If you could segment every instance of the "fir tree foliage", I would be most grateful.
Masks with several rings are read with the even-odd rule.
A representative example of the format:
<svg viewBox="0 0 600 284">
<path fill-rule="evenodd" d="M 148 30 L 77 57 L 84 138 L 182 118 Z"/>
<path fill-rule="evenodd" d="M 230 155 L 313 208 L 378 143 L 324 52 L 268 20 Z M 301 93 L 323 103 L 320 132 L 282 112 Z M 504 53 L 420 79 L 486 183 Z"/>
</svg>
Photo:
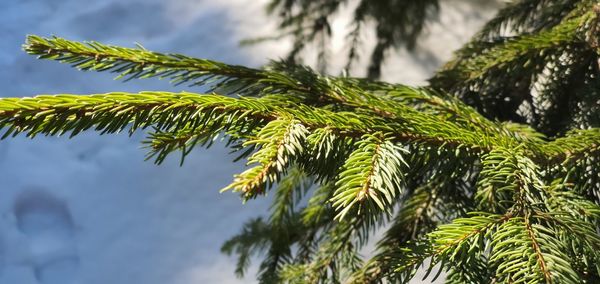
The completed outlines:
<svg viewBox="0 0 600 284">
<path fill-rule="evenodd" d="M 311 43 L 315 43 L 318 51 L 318 61 L 320 71 L 324 71 L 327 66 L 328 52 L 327 48 L 333 34 L 331 23 L 339 13 L 350 7 L 352 14 L 352 22 L 350 31 L 346 36 L 348 40 L 348 61 L 346 69 L 350 69 L 352 65 L 360 56 L 365 32 L 374 28 L 376 43 L 370 55 L 370 63 L 367 72 L 369 78 L 378 78 L 381 73 L 381 67 L 389 50 L 395 47 L 405 47 L 411 50 L 415 48 L 419 36 L 425 30 L 427 22 L 435 19 L 440 9 L 439 0 L 423 0 L 415 1 L 397 0 L 361 1 L 333 0 L 320 1 L 314 0 L 272 0 L 268 7 L 268 12 L 278 16 L 280 33 L 274 37 L 269 37 L 247 40 L 251 43 L 288 37 L 293 37 L 293 46 L 287 57 L 287 61 L 294 62 L 301 60 L 301 54 Z"/>
<path fill-rule="evenodd" d="M 84 71 L 113 72 L 123 79 L 166 78 L 177 84 L 206 87 L 206 93 L 143 92 L 84 95 L 62 94 L 0 99 L 0 124 L 4 138 L 20 135 L 75 135 L 91 129 L 106 134 L 146 130 L 148 158 L 160 163 L 175 152 L 181 154 L 181 162 L 197 145 L 208 147 L 221 138 L 250 166 L 225 188 L 240 192 L 244 200 L 270 193 L 274 194 L 270 217 L 250 220 L 240 233 L 222 245 L 223 252 L 238 255 L 236 274 L 244 275 L 254 255 L 263 255 L 257 278 L 262 283 L 376 283 L 380 282 L 407 283 L 423 265 L 430 281 L 445 272 L 447 283 L 598 283 L 600 279 L 600 139 L 597 84 L 598 76 L 598 27 L 600 8 L 595 1 L 566 1 L 525 0 L 508 3 L 431 81 L 431 86 L 415 87 L 356 78 L 323 76 L 307 67 L 275 61 L 261 70 L 179 55 L 153 52 L 140 47 L 126 48 L 91 42 L 77 42 L 55 37 L 28 36 L 24 51 L 41 58 L 62 62 Z M 311 16 L 316 1 L 275 1 L 273 8 L 295 11 L 298 4 L 307 9 L 301 16 L 286 14 L 293 26 Z M 413 4 L 420 1 L 361 1 L 359 6 L 370 16 L 376 15 L 377 5 Z M 403 39 L 417 31 L 420 23 L 388 23 Z M 373 256 L 365 258 L 359 251 L 383 229 Z M 344 1 L 324 1 L 332 10 Z M 437 3 L 424 1 L 416 7 L 437 7 Z"/>
</svg>

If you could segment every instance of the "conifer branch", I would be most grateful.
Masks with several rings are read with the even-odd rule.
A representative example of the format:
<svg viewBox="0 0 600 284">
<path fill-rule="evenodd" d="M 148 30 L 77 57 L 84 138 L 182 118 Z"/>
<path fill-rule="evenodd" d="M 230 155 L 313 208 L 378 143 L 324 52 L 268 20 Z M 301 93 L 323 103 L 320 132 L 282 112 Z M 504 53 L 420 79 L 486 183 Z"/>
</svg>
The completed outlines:
<svg viewBox="0 0 600 284">
<path fill-rule="evenodd" d="M 314 257 L 309 263 L 305 263 L 294 265 L 289 265 L 283 268 L 282 275 L 284 280 L 294 283 L 317 283 L 329 280 L 335 279 L 340 283 L 343 279 L 337 279 L 339 271 L 345 270 L 354 270 L 359 268 L 361 260 L 354 254 L 355 248 L 352 239 L 358 228 L 362 226 L 367 219 L 359 217 L 354 220 L 340 222 L 328 230 Z M 326 273 L 328 269 L 335 272 L 330 274 Z M 346 255 L 349 251 L 351 255 Z M 350 274 L 354 272 L 350 271 Z"/>
<path fill-rule="evenodd" d="M 46 38 L 30 35 L 23 47 L 26 52 L 32 55 L 36 55 L 41 59 L 55 60 L 64 63 L 70 64 L 74 67 L 84 71 L 108 71 L 120 74 L 116 78 L 137 79 L 158 77 L 171 79 L 173 83 L 179 84 L 192 81 L 192 85 L 205 84 L 213 80 L 219 80 L 213 76 L 223 76 L 257 80 L 262 78 L 261 74 L 256 70 L 241 66 L 233 66 L 210 60 L 193 58 L 177 54 L 165 54 L 149 51 L 140 46 L 136 49 L 102 44 L 94 41 L 81 43 L 56 37 Z"/>
<path fill-rule="evenodd" d="M 555 231 L 541 224 L 532 223 L 529 216 L 524 217 L 515 217 L 500 226 L 497 231 L 492 237 L 491 245 L 494 249 L 490 261 L 497 264 L 496 274 L 499 281 L 510 281 L 516 283 L 580 283 L 581 279 L 571 266 L 560 241 L 555 238 Z"/>
<path fill-rule="evenodd" d="M 330 182 L 319 186 L 314 192 L 312 196 L 308 201 L 308 203 L 302 211 L 302 222 L 307 226 L 314 226 L 321 223 L 323 221 L 329 216 L 332 211 L 328 203 L 333 194 L 335 190 L 334 182 Z"/>
<path fill-rule="evenodd" d="M 366 282 L 381 281 L 380 277 L 382 272 L 392 279 L 396 279 L 401 283 L 407 283 L 413 276 L 418 266 L 422 264 L 426 259 L 431 258 L 425 278 L 431 273 L 437 263 L 458 263 L 462 265 L 471 260 L 472 251 L 483 243 L 485 239 L 494 231 L 496 227 L 506 222 L 512 218 L 512 214 L 497 215 L 481 212 L 472 212 L 469 217 L 455 219 L 451 224 L 441 225 L 435 231 L 428 234 L 424 240 L 418 240 L 407 245 L 391 248 L 384 253 L 380 254 L 367 265 L 360 274 L 354 274 L 355 280 Z M 432 282 L 436 279 L 444 267 L 433 277 Z"/>
<path fill-rule="evenodd" d="M 535 253 L 537 259 L 537 263 L 543 275 L 544 280 L 548 283 L 552 283 L 552 280 L 543 254 L 542 253 L 541 249 L 536 237 L 536 233 L 533 229 L 531 223 L 529 222 L 529 218 L 524 218 L 524 222 L 526 229 L 527 235 L 531 241 L 531 244 Z"/>
<path fill-rule="evenodd" d="M 536 164 L 530 159 L 519 153 L 519 149 L 510 149 L 497 148 L 482 157 L 482 167 L 477 185 L 478 189 L 475 197 L 479 209 L 491 212 L 505 212 L 514 206 L 519 210 L 523 210 L 528 211 L 530 206 L 534 205 L 544 199 L 540 195 L 544 195 L 545 186 L 540 177 L 539 170 Z"/>
<path fill-rule="evenodd" d="M 389 264 L 389 258 L 392 258 L 398 252 L 398 248 L 406 248 L 410 246 L 411 242 L 421 239 L 424 233 L 428 233 L 436 227 L 437 223 L 432 217 L 431 212 L 438 198 L 437 187 L 431 187 L 423 186 L 415 191 L 406 201 L 401 203 L 400 208 L 390 228 L 386 231 L 385 236 L 377 243 L 377 252 L 375 256 L 368 260 L 362 269 L 352 276 L 353 280 L 358 283 L 379 283 L 386 277 L 390 277 L 394 270 L 394 266 Z M 412 276 L 412 271 L 407 273 Z"/>
<path fill-rule="evenodd" d="M 270 208 L 272 213 L 270 217 L 269 222 L 277 226 L 291 218 L 296 212 L 296 206 L 312 185 L 312 180 L 306 175 L 302 169 L 296 166 L 292 166 L 285 177 L 280 180 L 277 185 L 277 188 L 273 202 Z"/>
<path fill-rule="evenodd" d="M 477 40 L 492 39 L 498 38 L 509 29 L 513 32 L 520 33 L 528 33 L 537 32 L 548 29 L 555 25 L 566 16 L 565 14 L 572 10 L 578 1 L 562 1 L 540 0 L 525 0 L 521 1 L 513 1 L 507 4 L 504 8 L 500 9 L 494 18 L 486 23 L 484 27 L 479 31 L 475 37 Z"/>
<path fill-rule="evenodd" d="M 235 272 L 238 277 L 242 277 L 250 264 L 251 258 L 254 253 L 263 251 L 268 247 L 270 238 L 272 232 L 267 224 L 260 218 L 251 220 L 245 224 L 240 234 L 228 240 L 222 245 L 221 250 L 224 253 L 230 255 L 234 253 L 238 255 L 238 260 L 236 264 Z"/>
<path fill-rule="evenodd" d="M 600 277 L 600 176 L 596 167 L 600 159 L 598 102 L 598 3 L 590 0 L 522 0 L 506 6 L 432 81 L 433 86 L 419 88 L 352 78 L 326 76 L 289 62 L 273 62 L 262 70 L 180 55 L 152 52 L 141 48 L 125 48 L 92 42 L 74 42 L 59 38 L 28 37 L 24 49 L 31 54 L 69 64 L 82 70 L 115 72 L 124 79 L 167 78 L 175 84 L 206 86 L 216 94 L 154 92 L 105 94 L 84 96 L 64 95 L 0 99 L 0 128 L 5 129 L 4 138 L 20 134 L 75 135 L 87 130 L 111 133 L 148 129 L 148 157 L 159 163 L 178 150 L 184 159 L 196 146 L 208 147 L 221 137 L 252 167 L 237 176 L 229 188 L 240 192 L 248 200 L 276 186 L 269 219 L 255 219 L 245 225 L 242 232 L 224 244 L 223 252 L 238 255 L 237 274 L 243 275 L 253 254 L 264 254 L 257 277 L 262 284 L 289 281 L 320 283 L 351 281 L 369 283 L 386 281 L 406 283 L 413 277 L 419 266 L 431 259 L 426 275 L 447 271 L 447 283 L 596 283 Z M 289 12 L 286 25 L 298 39 L 326 39 L 329 17 L 345 0 L 296 2 L 275 0 L 276 9 Z M 371 72 L 377 74 L 386 50 L 398 42 L 392 27 L 407 18 L 389 17 L 380 8 L 399 1 L 359 1 L 352 48 L 359 43 L 360 31 L 369 18 L 381 14 Z M 410 29 L 400 29 L 400 38 L 415 39 L 429 9 L 437 10 L 438 1 L 403 1 L 401 12 L 417 11 L 419 21 Z M 364 264 L 358 252 L 378 228 L 388 228 L 372 259 Z M 307 35 L 304 25 L 309 18 L 314 29 Z M 306 42 L 296 41 L 296 51 L 300 51 Z"/>
<path fill-rule="evenodd" d="M 385 119 L 346 112 L 334 112 L 302 105 L 295 105 L 266 98 L 241 98 L 237 99 L 218 95 L 202 95 L 191 93 L 143 92 L 138 94 L 116 93 L 83 96 L 71 95 L 40 96 L 31 98 L 6 98 L 0 100 L 0 124 L 4 127 L 8 127 L 4 137 L 24 132 L 33 137 L 38 133 L 58 135 L 71 131 L 71 135 L 75 135 L 84 130 L 92 128 L 103 133 L 113 133 L 121 131 L 131 123 L 130 131 L 155 125 L 160 129 L 179 130 L 188 124 L 197 127 L 211 118 L 217 118 L 223 123 L 232 123 L 226 119 L 237 119 L 268 122 L 285 116 L 294 118 L 310 129 L 327 128 L 341 136 L 360 137 L 365 134 L 380 132 L 391 134 L 391 139 L 400 142 L 420 143 L 436 147 L 464 147 L 476 152 L 489 150 L 497 141 L 489 137 L 481 137 L 470 131 L 466 131 L 457 126 L 417 112 L 405 114 L 404 123 L 386 123 Z"/>
<path fill-rule="evenodd" d="M 300 155 L 303 150 L 303 145 L 307 131 L 305 127 L 292 118 L 285 118 L 272 121 L 262 128 L 255 139 L 244 142 L 243 146 L 260 146 L 260 149 L 253 154 L 248 160 L 248 165 L 259 164 L 251 168 L 236 176 L 233 183 L 221 190 L 222 191 L 230 189 L 243 192 L 245 198 L 250 198 L 262 193 L 274 183 L 278 181 L 281 174 L 285 173 L 293 158 Z"/>
<path fill-rule="evenodd" d="M 562 48 L 566 45 L 585 44 L 584 37 L 579 29 L 597 16 L 594 12 L 590 11 L 578 17 L 568 19 L 549 30 L 540 32 L 536 34 L 523 36 L 508 40 L 504 43 L 496 45 L 490 48 L 486 48 L 479 54 L 470 58 L 465 59 L 461 59 L 447 65 L 442 73 L 456 71 L 460 73 L 459 77 L 466 81 L 470 81 L 483 76 L 491 70 L 503 68 L 514 63 L 521 63 L 527 55 L 549 53 L 553 49 L 558 49 Z"/>
<path fill-rule="evenodd" d="M 375 135 L 368 135 L 361 138 L 357 145 L 357 149 L 352 153 L 346 161 L 336 185 L 338 187 L 331 200 L 332 204 L 339 212 L 337 218 L 343 218 L 356 204 L 363 208 L 379 207 L 380 211 L 390 207 L 398 193 L 399 195 L 403 180 L 402 173 L 406 164 L 401 155 L 408 152 L 406 150 L 386 139 Z M 374 202 L 374 204 L 363 207 L 363 202 Z"/>
<path fill-rule="evenodd" d="M 567 134 L 566 136 L 558 138 L 544 145 L 544 150 L 548 156 L 547 160 L 549 164 L 561 163 L 564 165 L 568 165 L 585 157 L 599 154 L 600 148 L 600 128 L 591 128 L 593 129 L 581 130 L 575 130 Z"/>
<path fill-rule="evenodd" d="M 228 95 L 238 94 L 250 96 L 263 96 L 290 92 L 300 97 L 294 99 L 292 95 L 286 98 L 307 104 L 336 103 L 362 111 L 369 110 L 376 115 L 402 120 L 409 112 L 414 113 L 413 107 L 417 107 L 421 110 L 429 110 L 429 106 L 437 108 L 436 115 L 444 119 L 450 119 L 465 127 L 475 127 L 491 135 L 503 135 L 496 125 L 490 122 L 471 108 L 450 97 L 441 98 L 437 95 L 432 95 L 435 91 L 404 86 L 386 86 L 391 91 L 382 97 L 371 94 L 369 90 L 362 90 L 361 83 L 353 79 L 343 79 L 324 77 L 316 74 L 308 68 L 287 65 L 283 63 L 272 62 L 271 70 L 260 70 L 203 59 L 199 59 L 177 54 L 165 54 L 144 50 L 105 45 L 97 42 L 79 42 L 58 38 L 44 38 L 36 36 L 28 36 L 24 49 L 29 53 L 43 58 L 71 64 L 75 67 L 84 70 L 120 72 L 118 78 L 125 77 L 129 79 L 148 78 L 170 78 L 175 83 L 179 84 L 189 82 L 193 85 L 209 85 L 213 89 Z M 425 106 L 415 105 L 415 101 L 420 104 Z"/>
</svg>

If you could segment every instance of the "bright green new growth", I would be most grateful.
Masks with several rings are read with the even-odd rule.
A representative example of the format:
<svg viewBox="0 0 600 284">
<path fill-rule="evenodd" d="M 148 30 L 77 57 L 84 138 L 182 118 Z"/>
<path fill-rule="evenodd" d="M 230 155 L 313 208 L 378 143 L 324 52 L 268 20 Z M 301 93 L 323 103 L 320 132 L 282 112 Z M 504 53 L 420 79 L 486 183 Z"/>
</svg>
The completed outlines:
<svg viewBox="0 0 600 284">
<path fill-rule="evenodd" d="M 82 70 L 116 72 L 119 78 L 136 79 L 157 77 L 170 79 L 173 83 L 210 87 L 207 94 L 154 92 L 83 95 L 45 95 L 28 98 L 0 98 L 0 127 L 5 130 L 3 138 L 18 135 L 75 135 L 87 129 L 107 133 L 147 130 L 148 158 L 160 163 L 174 152 L 181 152 L 181 162 L 196 145 L 208 147 L 222 136 L 228 143 L 250 167 L 225 188 L 240 192 L 245 200 L 274 192 L 271 218 L 248 221 L 242 232 L 225 243 L 222 251 L 239 256 L 236 273 L 243 275 L 253 255 L 263 253 L 258 278 L 262 283 L 338 283 L 407 282 L 423 264 L 431 280 L 445 270 L 447 283 L 599 283 L 600 277 L 600 127 L 598 107 L 598 6 L 592 1 L 563 1 L 523 0 L 507 6 L 431 80 L 433 86 L 416 88 L 354 78 L 322 76 L 303 66 L 275 62 L 260 70 L 183 56 L 105 45 L 96 42 L 80 43 L 58 38 L 28 37 L 24 48 L 29 54 L 66 63 Z M 377 229 L 385 231 L 373 256 L 365 260 L 358 251 L 373 238 Z M 502 109 L 503 104 L 519 102 L 518 107 Z M 560 105 L 571 92 L 575 94 L 566 105 Z M 556 117 L 560 106 L 565 117 Z M 504 29 L 519 36 L 503 35 Z"/>
</svg>

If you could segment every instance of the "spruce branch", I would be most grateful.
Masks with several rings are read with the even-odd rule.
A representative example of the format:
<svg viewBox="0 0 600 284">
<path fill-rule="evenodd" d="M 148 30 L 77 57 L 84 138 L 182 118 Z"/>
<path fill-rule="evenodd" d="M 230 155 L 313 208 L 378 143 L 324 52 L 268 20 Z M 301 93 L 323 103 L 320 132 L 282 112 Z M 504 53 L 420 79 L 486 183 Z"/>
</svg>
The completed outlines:
<svg viewBox="0 0 600 284">
<path fill-rule="evenodd" d="M 171 79 L 173 83 L 179 84 L 191 81 L 192 85 L 201 85 L 219 80 L 218 76 L 233 77 L 256 80 L 261 78 L 256 70 L 241 66 L 233 66 L 210 60 L 193 58 L 177 54 L 165 54 L 149 51 L 140 46 L 136 49 L 102 44 L 94 41 L 80 43 L 75 41 L 71 41 L 57 37 L 47 38 L 29 35 L 23 48 L 26 52 L 32 55 L 36 55 L 41 59 L 54 60 L 71 65 L 83 71 L 95 71 L 100 72 L 107 71 L 118 73 L 117 79 L 123 78 L 127 80 L 158 77 Z"/>
<path fill-rule="evenodd" d="M 497 148 L 482 157 L 482 167 L 477 185 L 478 189 L 475 197 L 479 209 L 491 212 L 505 212 L 511 208 L 528 211 L 533 207 L 538 206 L 541 201 L 545 199 L 543 196 L 546 190 L 546 186 L 542 180 L 539 171 L 539 167 L 530 159 L 519 153 L 519 149 L 510 149 Z"/>
<path fill-rule="evenodd" d="M 556 234 L 554 230 L 542 224 L 532 222 L 531 217 L 515 217 L 501 225 L 493 236 L 491 245 L 493 249 L 490 261 L 497 264 L 496 274 L 499 281 L 510 281 L 516 283 L 580 283 L 581 280 L 570 264 L 560 241 L 555 238 Z"/>
<path fill-rule="evenodd" d="M 277 117 L 269 112 L 261 113 L 265 109 L 253 102 L 214 95 L 201 95 L 189 93 L 145 92 L 135 94 L 121 92 L 104 94 L 83 96 L 77 95 L 45 95 L 29 98 L 4 98 L 0 100 L 0 125 L 7 128 L 4 137 L 25 132 L 32 137 L 39 133 L 50 135 L 60 135 L 71 131 L 71 137 L 85 130 L 93 129 L 102 133 L 118 133 L 130 125 L 129 132 L 155 125 L 159 129 L 177 130 L 188 124 L 198 126 L 204 121 L 219 115 L 229 115 L 236 116 L 242 119 L 249 117 L 255 120 L 272 120 Z"/>
<path fill-rule="evenodd" d="M 407 282 L 429 258 L 427 274 L 433 273 L 436 264 L 449 273 L 447 283 L 596 283 L 600 273 L 600 190 L 597 100 L 598 74 L 598 5 L 592 0 L 522 0 L 506 6 L 432 81 L 433 87 L 413 87 L 354 78 L 326 76 L 289 62 L 273 62 L 261 70 L 180 55 L 152 52 L 141 48 L 124 48 L 92 42 L 74 42 L 59 38 L 28 37 L 24 48 L 29 54 L 70 64 L 82 70 L 114 72 L 124 79 L 167 78 L 175 83 L 209 87 L 211 94 L 156 92 L 99 94 L 86 96 L 64 95 L 0 99 L 0 127 L 5 129 L 4 138 L 20 134 L 76 135 L 85 130 L 113 133 L 149 129 L 146 144 L 149 157 L 159 163 L 175 152 L 181 152 L 182 160 L 197 146 L 208 146 L 221 137 L 252 167 L 237 176 L 229 187 L 250 199 L 276 186 L 270 218 L 251 220 L 239 234 L 224 244 L 223 251 L 238 256 L 237 274 L 243 275 L 253 254 L 264 254 L 257 277 L 262 284 L 286 281 L 294 283 L 355 282 Z M 346 1 L 302 2 L 275 0 L 277 9 L 290 12 L 287 25 L 299 39 L 328 39 L 328 16 Z M 360 31 L 371 17 L 382 12 L 382 3 L 359 1 L 353 35 L 353 44 L 360 44 Z M 396 34 L 384 29 L 396 19 L 381 23 L 372 71 L 377 72 L 386 49 L 396 44 Z M 378 228 L 387 228 L 372 259 L 364 263 L 359 252 Z M 437 7 L 437 1 L 406 1 L 402 14 L 415 7 L 421 12 Z M 305 19 L 314 19 L 312 34 L 305 34 Z M 295 46 L 299 52 L 306 43 L 297 41 Z M 404 34 L 399 38 L 412 38 L 417 34 Z M 413 26 L 417 32 L 424 26 Z M 309 13 L 324 12 L 313 17 Z"/>
<path fill-rule="evenodd" d="M 471 108 L 448 96 L 443 97 L 431 90 L 398 85 L 394 86 L 381 86 L 384 84 L 373 84 L 369 86 L 355 79 L 334 78 L 321 76 L 305 67 L 273 62 L 267 70 L 260 70 L 203 59 L 199 59 L 177 54 L 164 54 L 145 50 L 106 45 L 96 42 L 82 42 L 71 41 L 61 38 L 46 38 L 35 36 L 28 36 L 24 49 L 29 53 L 43 58 L 71 64 L 75 67 L 84 70 L 120 72 L 119 78 L 126 77 L 132 79 L 157 77 L 171 79 L 177 84 L 189 82 L 193 85 L 208 85 L 212 89 L 228 95 L 238 94 L 250 96 L 264 96 L 288 93 L 296 95 L 285 97 L 289 100 L 310 105 L 328 103 L 338 104 L 361 111 L 370 110 L 373 114 L 397 119 L 402 121 L 408 112 L 414 113 L 413 108 L 420 110 L 438 109 L 434 114 L 445 120 L 449 119 L 465 127 L 475 127 L 490 134 L 500 135 L 498 126 L 490 122 Z M 376 87 L 389 89 L 388 94 L 378 95 L 372 94 L 370 88 Z"/>
<path fill-rule="evenodd" d="M 234 253 L 238 255 L 235 272 L 238 277 L 243 277 L 247 269 L 250 264 L 252 255 L 257 252 L 261 252 L 267 249 L 269 243 L 271 231 L 267 223 L 265 223 L 260 217 L 255 219 L 251 220 L 245 224 L 240 234 L 228 240 L 222 245 L 221 250 L 224 253 L 230 255 Z"/>
<path fill-rule="evenodd" d="M 563 137 L 558 138 L 544 145 L 544 150 L 548 155 L 548 163 L 553 164 L 560 163 L 564 165 L 570 165 L 577 161 L 586 157 L 596 155 L 600 150 L 600 128 L 590 128 L 592 129 L 580 130 L 573 130 Z"/>
<path fill-rule="evenodd" d="M 557 214 L 570 216 L 597 225 L 595 226 L 600 226 L 600 205 L 595 203 L 576 193 L 573 189 L 562 186 L 558 186 L 554 185 L 549 192 L 549 197 L 547 203 L 551 212 L 555 212 Z"/>
<path fill-rule="evenodd" d="M 257 146 L 261 147 L 248 160 L 247 165 L 259 164 L 251 168 L 236 176 L 233 183 L 221 190 L 222 191 L 230 189 L 243 192 L 246 199 L 254 197 L 259 194 L 263 193 L 274 183 L 278 181 L 281 174 L 285 172 L 295 157 L 301 155 L 305 138 L 307 134 L 307 129 L 297 121 L 291 118 L 285 118 L 271 121 L 261 129 L 256 138 L 251 140 L 247 140 L 242 146 Z"/>
<path fill-rule="evenodd" d="M 523 59 L 534 54 L 548 54 L 554 49 L 562 49 L 565 45 L 585 44 L 584 37 L 581 32 L 581 28 L 591 21 L 595 19 L 596 15 L 593 11 L 589 11 L 581 16 L 567 19 L 549 30 L 530 35 L 526 35 L 510 39 L 503 43 L 494 46 L 490 48 L 485 48 L 481 53 L 466 59 L 461 59 L 447 65 L 444 72 L 458 72 L 463 81 L 469 81 L 483 77 L 487 73 L 495 69 L 507 69 L 507 66 L 523 62 L 527 63 Z"/>
<path fill-rule="evenodd" d="M 531 33 L 549 29 L 560 22 L 580 1 L 572 0 L 550 1 L 552 0 L 524 0 L 522 1 L 513 1 L 507 4 L 504 8 L 500 9 L 494 18 L 486 23 L 484 27 L 479 31 L 475 37 L 478 40 L 498 38 L 509 30 L 514 33 Z"/>
<path fill-rule="evenodd" d="M 302 223 L 300 214 L 296 207 L 311 186 L 310 179 L 297 167 L 293 166 L 277 184 L 276 194 L 271 206 L 272 216 L 266 221 L 259 219 L 247 222 L 241 232 L 227 241 L 222 247 L 222 251 L 230 255 L 235 253 L 239 259 L 236 268 L 236 274 L 241 277 L 250 263 L 250 257 L 252 253 L 260 252 L 265 256 L 259 266 L 258 277 L 259 283 L 276 283 L 281 281 L 280 274 L 284 266 L 294 261 L 294 255 L 290 247 L 294 245 L 300 247 L 299 252 L 313 244 L 310 231 L 315 229 Z"/>
<path fill-rule="evenodd" d="M 407 165 L 402 157 L 407 151 L 399 145 L 396 145 L 388 139 L 374 135 L 366 135 L 357 143 L 356 150 L 352 152 L 344 164 L 343 169 L 336 183 L 337 188 L 331 200 L 332 204 L 339 212 L 337 218 L 341 219 L 352 209 L 358 204 L 359 210 L 359 214 L 365 214 L 360 212 L 360 208 L 370 208 L 377 207 L 381 210 L 385 210 L 391 206 L 402 188 L 403 175 L 404 169 Z M 369 205 L 364 205 L 365 202 L 375 204 Z"/>
<path fill-rule="evenodd" d="M 474 251 L 481 253 L 485 249 L 479 246 L 485 243 L 484 238 L 488 237 L 493 231 L 495 227 L 500 225 L 509 220 L 513 217 L 511 213 L 503 215 L 491 214 L 483 212 L 471 212 L 467 218 L 457 218 L 450 224 L 441 225 L 434 231 L 428 235 L 432 244 L 434 262 L 441 261 L 449 261 L 452 263 L 462 264 L 463 262 L 470 261 Z"/>
<path fill-rule="evenodd" d="M 335 280 L 339 282 L 344 280 L 338 278 L 341 271 L 349 271 L 349 275 L 361 267 L 361 260 L 355 253 L 356 247 L 352 241 L 357 229 L 364 225 L 365 218 L 358 217 L 354 220 L 340 222 L 327 231 L 322 241 L 310 262 L 284 266 L 282 273 L 282 278 L 286 281 L 293 283 L 317 283 L 330 280 Z"/>
<path fill-rule="evenodd" d="M 462 265 L 473 260 L 473 254 L 479 254 L 485 250 L 485 241 L 494 230 L 498 226 L 513 217 L 509 214 L 498 215 L 481 212 L 471 212 L 469 217 L 455 219 L 452 223 L 438 226 L 436 230 L 430 233 L 424 238 L 400 246 L 392 247 L 378 255 L 367 263 L 359 273 L 355 274 L 353 280 L 361 283 L 380 282 L 384 276 L 402 283 L 408 283 L 413 277 L 418 267 L 428 259 L 430 259 L 424 279 L 432 273 L 436 264 L 442 263 L 442 267 L 433 277 L 432 281 L 438 277 L 446 264 L 453 263 Z"/>
<path fill-rule="evenodd" d="M 321 185 L 315 189 L 312 196 L 308 201 L 307 205 L 302 211 L 302 222 L 307 226 L 315 226 L 316 224 L 320 224 L 327 219 L 330 215 L 334 215 L 332 209 L 329 205 L 328 201 L 332 197 L 336 187 L 333 182 L 329 182 Z"/>
<path fill-rule="evenodd" d="M 423 204 L 418 203 L 413 199 L 419 199 L 423 198 L 424 194 L 420 194 L 413 197 L 412 203 L 404 203 L 391 228 L 386 231 L 386 235 L 378 242 L 376 254 L 366 262 L 364 266 L 351 277 L 351 282 L 362 283 L 381 283 L 385 279 L 403 279 L 407 281 L 411 279 L 415 272 L 414 267 L 418 266 L 424 259 L 419 257 L 419 253 L 413 245 L 423 238 L 422 233 L 424 232 L 428 233 L 431 229 L 428 225 L 435 227 L 434 222 L 430 220 L 421 220 L 429 217 L 426 210 L 431 202 L 429 198 L 425 200 Z M 394 261 L 400 255 L 405 258 L 409 254 L 413 255 L 407 263 L 402 262 L 403 269 L 399 272 L 396 266 L 399 265 Z M 409 210 L 416 208 L 417 217 L 413 220 L 412 216 L 408 216 Z M 418 233 L 416 230 L 422 230 Z"/>
<path fill-rule="evenodd" d="M 277 188 L 273 202 L 270 208 L 272 213 L 270 217 L 269 222 L 277 226 L 282 223 L 288 221 L 297 212 L 296 208 L 309 189 L 313 185 L 312 181 L 300 167 L 296 166 L 292 166 L 285 177 L 280 180 L 277 185 Z"/>
<path fill-rule="evenodd" d="M 449 122 L 415 112 L 405 114 L 404 123 L 388 123 L 385 119 L 348 112 L 335 112 L 303 105 L 295 105 L 267 98 L 250 98 L 242 97 L 238 99 L 213 94 L 203 95 L 191 93 L 143 92 L 138 94 L 124 93 L 113 93 L 83 96 L 73 95 L 44 95 L 31 98 L 5 98 L 0 100 L 0 124 L 4 127 L 8 127 L 5 137 L 26 131 L 30 137 L 40 133 L 51 135 L 59 135 L 71 131 L 72 136 L 90 128 L 107 133 L 119 132 L 131 124 L 130 131 L 154 125 L 160 129 L 179 130 L 188 124 L 198 127 L 212 118 L 218 117 L 225 124 L 231 123 L 230 119 L 238 119 L 268 122 L 283 117 L 292 117 L 310 129 L 327 128 L 341 136 L 360 137 L 365 134 L 381 132 L 391 134 L 390 139 L 399 142 L 419 143 L 436 147 L 462 147 L 475 152 L 486 151 L 498 143 L 512 143 L 507 138 L 499 142 L 492 137 L 482 137 Z"/>
</svg>

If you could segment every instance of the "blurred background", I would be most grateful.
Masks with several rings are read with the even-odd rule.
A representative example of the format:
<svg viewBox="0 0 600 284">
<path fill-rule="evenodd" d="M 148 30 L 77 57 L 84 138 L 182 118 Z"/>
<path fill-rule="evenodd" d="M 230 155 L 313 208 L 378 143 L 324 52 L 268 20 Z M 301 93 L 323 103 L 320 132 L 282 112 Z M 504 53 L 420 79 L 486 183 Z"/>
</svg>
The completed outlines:
<svg viewBox="0 0 600 284">
<path fill-rule="evenodd" d="M 145 151 L 139 146 L 144 134 L 100 136 L 95 133 L 87 133 L 71 139 L 64 137 L 38 137 L 33 140 L 22 137 L 0 141 L 0 284 L 143 283 L 254 283 L 254 269 L 243 279 L 237 279 L 233 272 L 235 259 L 221 254 L 219 249 L 224 240 L 236 233 L 247 219 L 267 213 L 269 196 L 243 204 L 237 195 L 229 192 L 221 194 L 217 191 L 229 183 L 233 174 L 242 170 L 244 165 L 232 163 L 228 150 L 219 145 L 208 150 L 196 149 L 181 168 L 176 154 L 160 166 L 144 161 Z M 257 67 L 272 59 L 284 57 L 292 45 L 287 39 L 240 47 L 239 40 L 268 35 L 276 29 L 276 20 L 263 12 L 268 0 L 101 0 L 91 1 L 69 0 L 1 0 L 0 5 L 0 97 L 15 97 L 62 93 L 86 94 L 119 91 L 166 90 L 171 91 L 202 91 L 184 86 L 171 87 L 167 81 L 141 80 L 124 83 L 112 80 L 115 74 L 85 73 L 55 62 L 37 60 L 20 51 L 26 34 L 55 35 L 74 40 L 96 40 L 104 43 L 132 47 L 136 41 L 149 50 L 180 53 L 192 56 Z M 382 72 L 384 80 L 420 85 L 495 12 L 496 1 L 443 0 L 439 19 L 429 27 L 414 52 L 398 51 L 391 55 Z M 344 37 L 349 21 L 343 14 L 333 24 L 335 37 L 331 47 L 330 74 L 338 75 L 346 60 Z M 306 64 L 313 64 L 314 55 L 308 50 Z M 368 62 L 356 65 L 358 76 Z"/>
</svg>

